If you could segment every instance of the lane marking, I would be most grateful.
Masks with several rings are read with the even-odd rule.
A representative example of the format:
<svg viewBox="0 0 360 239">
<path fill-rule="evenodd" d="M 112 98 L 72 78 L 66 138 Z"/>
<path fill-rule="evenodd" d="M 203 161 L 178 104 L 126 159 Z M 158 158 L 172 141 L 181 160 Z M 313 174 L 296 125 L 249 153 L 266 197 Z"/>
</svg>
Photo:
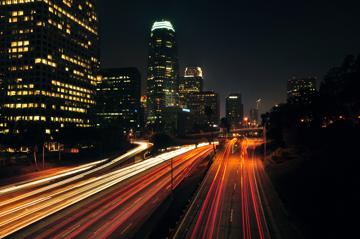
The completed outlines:
<svg viewBox="0 0 360 239">
<path fill-rule="evenodd" d="M 125 228 L 123 229 L 125 230 L 122 230 L 121 234 L 124 234 L 132 225 L 132 223 L 128 223 L 130 224 Z"/>
</svg>

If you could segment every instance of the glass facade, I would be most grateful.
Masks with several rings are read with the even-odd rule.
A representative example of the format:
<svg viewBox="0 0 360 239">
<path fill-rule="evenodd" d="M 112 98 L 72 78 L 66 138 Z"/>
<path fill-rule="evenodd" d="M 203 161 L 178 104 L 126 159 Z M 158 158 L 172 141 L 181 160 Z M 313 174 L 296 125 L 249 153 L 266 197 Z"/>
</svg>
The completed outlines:
<svg viewBox="0 0 360 239">
<path fill-rule="evenodd" d="M 84 127 L 93 126 L 93 117 L 91 111 L 95 104 L 94 94 L 95 96 L 96 75 L 99 68 L 98 29 L 98 22 L 95 0 L 0 0 L 0 33 L 1 37 L 0 48 L 0 71 L 4 76 L 5 97 L 2 105 L 4 114 L 2 133 L 20 133 L 35 124 L 49 135 L 67 126 Z"/>
<path fill-rule="evenodd" d="M 177 44 L 175 35 L 175 31 L 172 25 L 169 21 L 160 21 L 154 23 L 152 29 L 150 37 L 147 76 L 147 123 L 154 124 L 163 124 L 163 108 L 170 107 L 178 106 L 178 82 L 179 80 L 178 67 Z"/>
<path fill-rule="evenodd" d="M 244 109 L 242 102 L 242 98 L 241 94 L 230 94 L 226 99 L 226 117 L 229 123 L 231 128 L 238 128 L 241 126 L 244 116 Z"/>
<path fill-rule="evenodd" d="M 141 81 L 140 72 L 135 68 L 119 68 L 117 69 L 103 69 L 100 71 L 101 81 L 97 86 L 97 94 L 96 98 L 97 106 L 96 105 L 97 123 L 99 127 L 114 126 L 117 128 L 121 128 L 124 134 L 125 134 L 131 130 L 135 131 L 139 129 L 140 125 L 139 119 L 140 115 Z"/>
<path fill-rule="evenodd" d="M 316 78 L 312 77 L 307 78 L 303 78 L 299 79 L 294 77 L 292 79 L 288 80 L 287 85 L 287 101 L 291 103 L 302 103 L 307 104 L 311 103 L 311 101 L 316 91 Z"/>
<path fill-rule="evenodd" d="M 199 67 L 186 67 L 184 77 L 180 78 L 179 89 L 179 102 L 180 106 L 185 108 L 187 107 L 186 103 L 186 99 L 187 95 L 193 93 L 202 92 L 203 90 L 203 73 L 201 68 Z"/>
<path fill-rule="evenodd" d="M 259 110 L 256 108 L 252 108 L 254 109 L 250 109 L 249 114 L 249 118 L 250 122 L 254 124 L 258 124 L 259 122 Z"/>
<path fill-rule="evenodd" d="M 219 96 L 219 95 L 212 91 L 204 91 L 202 92 L 192 93 L 188 95 L 186 102 L 188 108 L 193 115 L 195 123 L 205 125 L 205 124 L 212 125 L 218 125 L 220 120 Z"/>
</svg>

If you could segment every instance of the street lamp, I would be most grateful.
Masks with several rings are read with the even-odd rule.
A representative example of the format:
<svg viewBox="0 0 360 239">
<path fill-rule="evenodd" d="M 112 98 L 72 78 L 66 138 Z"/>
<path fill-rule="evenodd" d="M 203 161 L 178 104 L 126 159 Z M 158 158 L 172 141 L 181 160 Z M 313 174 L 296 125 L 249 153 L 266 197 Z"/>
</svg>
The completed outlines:
<svg viewBox="0 0 360 239">
<path fill-rule="evenodd" d="M 244 117 L 243 122 L 244 120 L 244 125 L 247 126 L 248 126 L 249 117 L 248 119 L 248 117 Z"/>
<path fill-rule="evenodd" d="M 172 157 L 170 161 L 171 171 L 171 191 L 172 193 L 174 188 L 173 177 L 173 159 Z"/>
<path fill-rule="evenodd" d="M 263 127 L 264 146 L 264 162 L 266 159 L 266 155 L 267 147 L 266 148 L 267 140 L 266 132 L 267 134 L 266 129 L 266 120 Z"/>
</svg>

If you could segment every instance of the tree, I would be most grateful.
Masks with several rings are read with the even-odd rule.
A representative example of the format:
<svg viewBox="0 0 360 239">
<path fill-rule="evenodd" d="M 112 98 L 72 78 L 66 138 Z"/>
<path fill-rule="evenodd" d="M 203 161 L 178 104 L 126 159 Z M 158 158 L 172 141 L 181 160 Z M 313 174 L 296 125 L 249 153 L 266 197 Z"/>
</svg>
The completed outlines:
<svg viewBox="0 0 360 239">
<path fill-rule="evenodd" d="M 360 55 L 356 58 L 349 54 L 344 60 L 341 66 L 330 69 L 321 83 L 319 93 L 315 95 L 310 104 L 292 103 L 290 102 L 276 106 L 268 113 L 264 116 L 267 121 L 269 130 L 268 135 L 280 145 L 288 141 L 284 137 L 291 135 L 294 138 L 300 138 L 307 129 L 314 132 L 322 126 L 325 119 L 335 122 L 341 119 L 346 119 L 357 122 L 360 114 L 360 94 L 357 92 L 360 87 Z"/>
<path fill-rule="evenodd" d="M 340 116 L 356 118 L 360 112 L 360 97 L 358 91 L 360 84 L 360 55 L 356 58 L 352 55 L 348 55 L 344 60 L 341 66 L 330 69 L 326 75 L 323 82 L 321 83 L 320 90 L 321 107 L 320 109 L 324 117 L 336 117 Z"/>
<path fill-rule="evenodd" d="M 207 118 L 209 124 L 211 123 L 211 119 L 214 113 L 214 110 L 210 107 L 212 106 L 205 106 L 204 112 Z"/>
<path fill-rule="evenodd" d="M 153 152 L 157 152 L 160 149 L 164 149 L 171 146 L 175 145 L 175 143 L 172 138 L 168 135 L 163 133 L 156 133 L 151 137 L 150 142 L 152 142 L 154 144 L 153 148 Z"/>
<path fill-rule="evenodd" d="M 226 133 L 230 133 L 230 130 L 231 126 L 227 118 L 226 117 L 222 117 L 224 118 L 221 118 L 220 123 L 220 127 L 226 130 Z"/>
</svg>

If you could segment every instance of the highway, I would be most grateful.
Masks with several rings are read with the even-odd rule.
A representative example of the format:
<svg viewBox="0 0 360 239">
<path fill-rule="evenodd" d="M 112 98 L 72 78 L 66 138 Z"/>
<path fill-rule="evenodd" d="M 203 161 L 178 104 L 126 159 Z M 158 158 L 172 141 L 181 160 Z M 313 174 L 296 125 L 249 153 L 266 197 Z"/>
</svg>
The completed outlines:
<svg viewBox="0 0 360 239">
<path fill-rule="evenodd" d="M 282 210 L 277 197 L 264 169 L 262 161 L 256 157 L 254 151 L 256 146 L 262 144 L 261 140 L 246 140 L 238 141 L 234 139 L 227 142 L 224 149 L 216 158 L 187 211 L 172 236 L 172 238 L 200 238 L 204 239 L 211 238 L 241 238 L 245 239 L 256 238 L 264 239 L 271 238 L 294 238 L 292 237 L 283 237 L 278 226 L 279 222 L 286 228 L 285 217 L 278 217 L 274 210 Z"/>
<path fill-rule="evenodd" d="M 93 202 L 86 206 L 86 210 L 80 209 L 79 214 L 71 213 L 71 216 L 80 214 L 79 218 L 86 220 L 86 223 L 76 225 L 83 225 L 73 232 L 81 235 L 81 230 L 85 228 L 87 232 L 96 225 L 102 222 L 112 222 L 104 219 L 104 212 L 114 212 L 113 209 L 122 206 L 127 205 L 131 208 L 128 210 L 122 210 L 116 216 L 123 220 L 129 217 L 135 209 L 139 207 L 148 200 L 156 198 L 160 202 L 164 193 L 164 187 L 168 189 L 171 180 L 169 176 L 170 173 L 168 161 L 175 157 L 173 165 L 174 187 L 185 177 L 188 171 L 203 154 L 209 154 L 212 150 L 212 146 L 206 145 L 201 145 L 194 150 L 195 146 L 183 146 L 176 150 L 162 154 L 156 157 L 122 168 L 108 171 L 104 170 L 105 164 L 75 176 L 39 187 L 14 197 L 10 197 L 0 202 L 0 237 L 4 237 L 10 235 L 19 230 L 46 218 L 44 221 L 48 221 L 48 217 L 56 213 L 73 205 L 80 205 L 82 201 L 96 195 L 101 195 L 95 203 Z M 28 238 L 41 238 L 42 232 L 47 235 L 49 227 L 45 227 Z M 106 197 L 101 194 L 120 184 L 124 186 L 121 190 L 116 190 Z M 68 239 L 72 234 L 66 235 L 69 231 L 63 228 L 57 231 L 51 227 L 50 229 L 55 231 L 57 236 L 59 231 L 64 233 Z M 143 176 L 134 182 L 128 179 L 138 178 L 134 176 Z M 74 218 L 67 216 L 60 219 L 63 223 L 66 219 Z M 16 235 L 15 238 L 26 237 L 26 234 Z M 90 217 L 84 217 L 84 212 L 90 212 Z M 107 206 L 106 209 L 99 209 L 100 206 Z M 116 224 L 111 223 L 111 228 L 114 229 Z M 93 215 L 102 215 L 97 218 Z M 146 194 L 145 189 L 150 190 Z M 109 230 L 108 225 L 105 229 Z M 57 226 L 61 224 L 56 223 Z"/>
<path fill-rule="evenodd" d="M 24 190 L 28 189 L 32 189 L 35 187 L 54 182 L 55 180 L 59 180 L 67 177 L 81 173 L 78 177 L 83 177 L 92 173 L 95 173 L 101 170 L 105 169 L 110 168 L 123 161 L 138 154 L 151 147 L 152 145 L 151 143 L 140 141 L 134 141 L 133 144 L 138 146 L 130 150 L 124 154 L 118 157 L 113 160 L 109 161 L 109 159 L 105 159 L 82 165 L 69 169 L 65 170 L 53 175 L 41 177 L 41 178 L 33 180 L 29 180 L 7 185 L 0 188 L 0 197 L 8 194 L 17 192 L 24 193 Z M 103 163 L 108 162 L 105 164 Z"/>
</svg>

